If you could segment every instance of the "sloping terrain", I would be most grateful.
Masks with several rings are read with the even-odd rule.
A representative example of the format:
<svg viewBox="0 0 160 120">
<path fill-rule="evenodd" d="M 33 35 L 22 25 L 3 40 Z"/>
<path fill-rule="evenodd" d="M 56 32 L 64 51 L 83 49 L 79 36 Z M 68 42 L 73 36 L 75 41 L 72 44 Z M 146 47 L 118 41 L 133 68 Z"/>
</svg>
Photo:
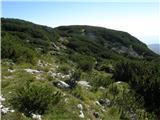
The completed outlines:
<svg viewBox="0 0 160 120">
<path fill-rule="evenodd" d="M 2 88 L 1 103 L 2 119 L 13 120 L 28 120 L 33 119 L 42 120 L 79 120 L 83 119 L 98 120 L 102 119 L 107 120 L 147 120 L 145 119 L 153 120 L 158 119 L 160 108 L 159 98 L 160 96 L 160 80 L 159 76 L 160 72 L 160 62 L 159 55 L 154 53 L 143 43 L 128 33 L 104 28 L 89 26 L 61 26 L 56 28 L 52 28 L 45 26 L 38 25 L 22 20 L 1 18 L 2 42 L 1 55 L 2 53 Z"/>
</svg>

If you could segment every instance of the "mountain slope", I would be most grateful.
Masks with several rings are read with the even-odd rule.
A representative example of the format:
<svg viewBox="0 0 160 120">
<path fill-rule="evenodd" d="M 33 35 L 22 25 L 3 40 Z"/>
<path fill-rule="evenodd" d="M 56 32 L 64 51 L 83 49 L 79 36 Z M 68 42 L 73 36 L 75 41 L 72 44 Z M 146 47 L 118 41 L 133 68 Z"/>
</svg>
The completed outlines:
<svg viewBox="0 0 160 120">
<path fill-rule="evenodd" d="M 60 45 L 57 47 L 61 47 L 65 46 L 73 50 L 79 50 L 79 52 L 84 52 L 89 54 L 96 55 L 103 54 L 100 56 L 108 56 L 108 53 L 109 54 L 132 57 L 139 58 L 144 58 L 156 56 L 153 52 L 148 49 L 147 46 L 129 34 L 124 32 L 107 29 L 98 27 L 86 26 L 63 26 L 56 28 L 53 29 L 48 27 L 42 26 L 37 25 L 32 23 L 20 20 L 14 19 L 6 19 L 2 18 L 2 38 L 5 33 L 18 37 L 19 41 L 20 42 L 26 46 L 31 48 L 34 49 L 41 49 L 43 52 L 52 51 L 56 45 Z M 3 53 L 2 56 L 3 58 Z"/>
<path fill-rule="evenodd" d="M 129 34 L 125 32 L 117 31 L 103 28 L 90 26 L 63 26 L 55 29 L 55 30 L 60 31 L 61 36 L 64 37 L 70 37 L 75 38 L 73 37 L 78 37 L 85 41 L 85 40 L 97 45 L 98 45 L 102 48 L 101 49 L 111 50 L 112 52 L 121 53 L 127 53 L 132 56 L 137 57 L 142 55 L 145 56 L 150 56 L 154 55 L 147 47 L 147 46 L 134 37 Z"/>
<path fill-rule="evenodd" d="M 76 25 L 72 26 L 61 26 L 56 28 L 52 28 L 35 24 L 24 20 L 1 18 L 2 38 L 1 42 L 2 46 L 1 50 L 2 58 L 2 95 L 0 96 L 2 103 L 1 107 L 2 115 L 2 119 L 13 120 L 29 120 L 34 119 L 53 120 L 62 120 L 66 119 L 71 120 L 81 120 L 85 119 L 96 120 L 121 120 L 128 119 L 153 120 L 158 119 L 160 109 L 160 105 L 159 101 L 160 97 L 160 81 L 159 77 L 160 71 L 160 64 L 159 55 L 154 53 L 143 43 L 128 33 L 94 26 L 80 26 Z"/>
</svg>

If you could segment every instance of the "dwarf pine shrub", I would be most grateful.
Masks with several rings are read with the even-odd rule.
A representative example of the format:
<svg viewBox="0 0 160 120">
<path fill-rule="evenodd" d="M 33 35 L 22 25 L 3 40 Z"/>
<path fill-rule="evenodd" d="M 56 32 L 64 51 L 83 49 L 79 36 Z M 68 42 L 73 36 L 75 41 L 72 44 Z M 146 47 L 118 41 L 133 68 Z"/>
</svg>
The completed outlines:
<svg viewBox="0 0 160 120">
<path fill-rule="evenodd" d="M 14 107 L 15 108 L 19 111 L 24 113 L 29 116 L 31 115 L 31 113 L 43 114 L 49 107 L 50 105 L 57 104 L 59 102 L 61 94 L 60 93 L 56 93 L 55 95 L 55 92 L 52 87 L 52 86 L 38 82 L 35 82 L 31 83 L 27 83 L 25 84 L 21 87 L 17 89 L 15 95 L 12 97 L 11 102 Z"/>
</svg>

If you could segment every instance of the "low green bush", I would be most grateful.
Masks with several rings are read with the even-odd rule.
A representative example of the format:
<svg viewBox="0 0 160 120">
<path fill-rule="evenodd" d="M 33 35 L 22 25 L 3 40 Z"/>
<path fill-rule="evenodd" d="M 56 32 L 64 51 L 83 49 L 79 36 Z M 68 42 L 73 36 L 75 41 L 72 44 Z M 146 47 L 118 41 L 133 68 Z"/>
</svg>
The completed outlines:
<svg viewBox="0 0 160 120">
<path fill-rule="evenodd" d="M 110 78 L 112 77 L 107 76 L 104 74 L 99 74 L 97 75 L 96 75 L 92 78 L 91 83 L 92 86 L 96 89 L 100 87 L 105 87 L 105 88 L 113 82 L 114 81 Z"/>
<path fill-rule="evenodd" d="M 69 74 L 69 71 L 71 71 L 71 67 L 67 64 L 62 64 L 62 65 L 58 67 L 58 72 L 61 72 L 65 74 Z"/>
<path fill-rule="evenodd" d="M 34 50 L 30 48 L 25 46 L 23 43 L 19 42 L 19 38 L 17 37 L 15 37 L 9 34 L 3 34 L 2 37 L 2 59 L 7 58 L 11 59 L 15 62 L 26 62 L 30 63 L 35 64 L 36 60 L 36 55 Z"/>
<path fill-rule="evenodd" d="M 90 56 L 78 54 L 73 54 L 75 55 L 71 56 L 71 60 L 76 63 L 78 68 L 81 69 L 81 70 L 86 72 L 87 71 L 91 71 L 93 69 L 95 62 L 94 58 Z"/>
<path fill-rule="evenodd" d="M 53 89 L 52 86 L 51 86 L 47 84 L 43 84 L 39 82 L 34 82 L 30 83 L 26 83 L 21 87 L 16 90 L 15 95 L 13 95 L 11 99 L 11 103 L 15 109 L 16 108 L 19 111 L 25 113 L 25 115 L 29 116 L 32 114 L 30 113 L 35 113 L 42 114 L 48 109 L 50 105 L 57 104 L 60 100 L 60 96 L 62 95 L 58 92 L 55 94 Z"/>
</svg>

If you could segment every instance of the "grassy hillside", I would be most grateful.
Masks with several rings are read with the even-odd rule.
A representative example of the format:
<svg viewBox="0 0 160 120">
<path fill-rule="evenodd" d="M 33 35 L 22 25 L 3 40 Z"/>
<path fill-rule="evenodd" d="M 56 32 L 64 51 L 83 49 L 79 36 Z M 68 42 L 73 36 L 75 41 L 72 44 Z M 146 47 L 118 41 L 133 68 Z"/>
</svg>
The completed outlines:
<svg viewBox="0 0 160 120">
<path fill-rule="evenodd" d="M 1 42 L 2 46 L 1 50 L 2 58 L 2 91 L 1 100 L 2 104 L 1 108 L 2 114 L 2 119 L 7 120 L 30 120 L 39 115 L 38 120 L 72 120 L 76 119 L 79 120 L 83 119 L 98 120 L 102 119 L 105 120 L 147 120 L 145 119 L 153 120 L 158 119 L 159 115 L 160 107 L 159 99 L 160 95 L 159 87 L 160 89 L 160 60 L 159 56 L 148 49 L 146 45 L 128 33 L 99 27 L 87 26 L 61 26 L 56 28 L 52 28 L 35 24 L 30 22 L 17 19 L 13 19 L 1 18 L 1 22 L 2 38 Z M 5 109 L 9 107 L 9 111 Z"/>
</svg>

